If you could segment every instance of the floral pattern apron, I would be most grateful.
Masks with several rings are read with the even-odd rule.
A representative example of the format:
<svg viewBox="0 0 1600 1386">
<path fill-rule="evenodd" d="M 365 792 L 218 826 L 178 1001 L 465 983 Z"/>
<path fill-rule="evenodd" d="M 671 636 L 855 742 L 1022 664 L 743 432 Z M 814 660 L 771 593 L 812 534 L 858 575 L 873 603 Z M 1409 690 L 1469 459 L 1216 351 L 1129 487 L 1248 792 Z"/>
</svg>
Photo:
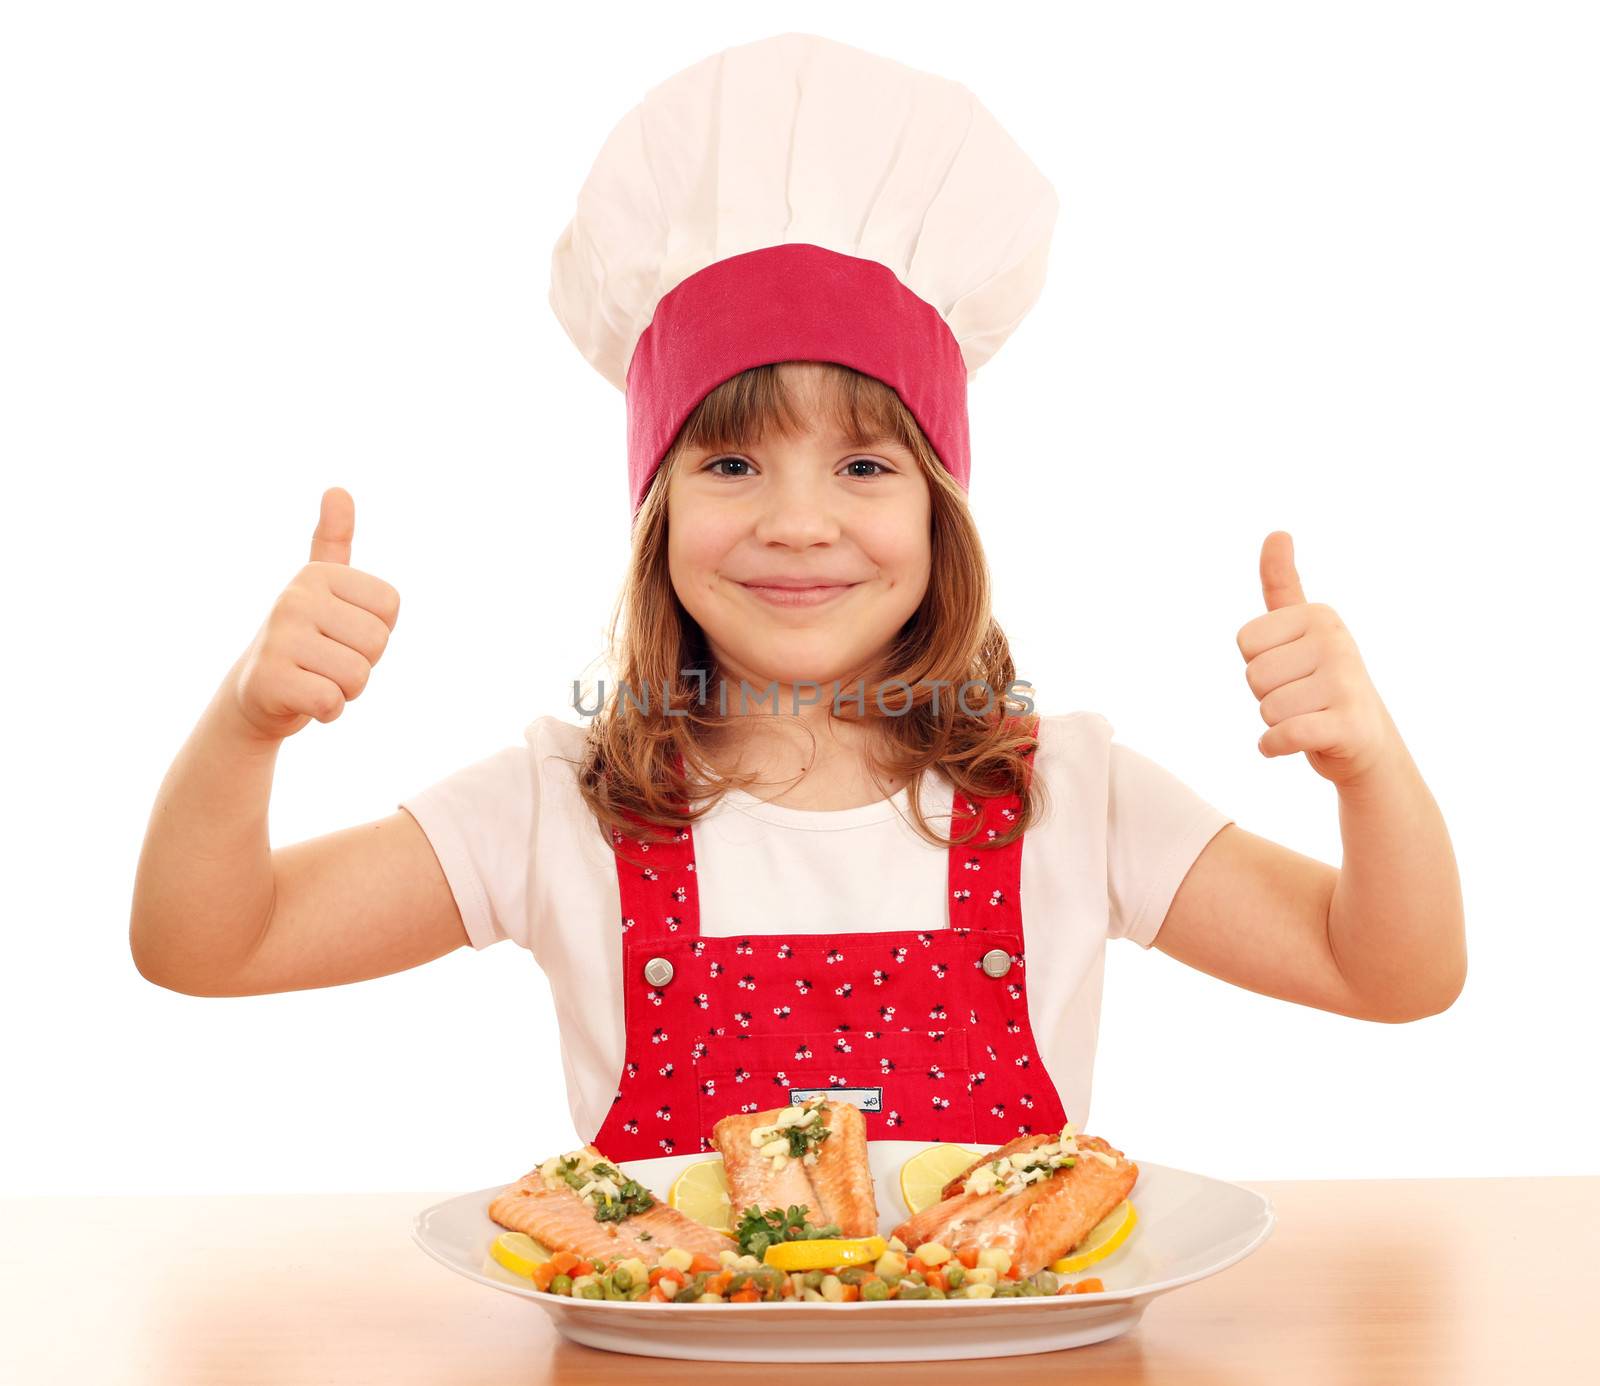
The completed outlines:
<svg viewBox="0 0 1600 1386">
<path fill-rule="evenodd" d="M 975 801 L 958 792 L 953 809 L 957 833 L 975 816 L 982 824 L 970 843 L 949 848 L 948 927 L 922 931 L 702 937 L 692 831 L 685 825 L 671 841 L 648 843 L 615 831 L 623 933 L 625 1061 L 611 1109 L 592 1142 L 611 1159 L 630 1160 L 711 1150 L 710 1129 L 723 1116 L 797 1103 L 818 1090 L 854 1103 L 864 1114 L 868 1138 L 999 1145 L 1024 1132 L 1058 1130 L 1068 1118 L 1039 1054 L 1028 1019 L 1024 927 L 1019 886 L 1024 837 L 998 849 L 986 845 L 1014 822 L 1020 806 L 1016 794 Z"/>
</svg>

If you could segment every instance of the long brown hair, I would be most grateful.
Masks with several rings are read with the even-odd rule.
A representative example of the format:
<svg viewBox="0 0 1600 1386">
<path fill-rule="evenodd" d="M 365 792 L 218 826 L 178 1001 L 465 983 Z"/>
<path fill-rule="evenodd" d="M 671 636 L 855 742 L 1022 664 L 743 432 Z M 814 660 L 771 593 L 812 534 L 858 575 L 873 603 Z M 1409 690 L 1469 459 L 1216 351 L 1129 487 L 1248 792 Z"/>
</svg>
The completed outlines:
<svg viewBox="0 0 1600 1386">
<path fill-rule="evenodd" d="M 832 362 L 813 362 L 821 419 L 807 418 L 787 377 L 794 362 L 751 367 L 716 387 L 689 416 L 657 471 L 634 519 L 629 573 L 612 614 L 609 637 L 611 671 L 639 699 L 608 698 L 593 718 L 577 773 L 581 791 L 610 845 L 620 836 L 652 839 L 630 815 L 671 833 L 699 819 L 729 788 L 748 789 L 757 776 L 719 776 L 706 756 L 709 734 L 740 714 L 723 715 L 705 696 L 720 675 L 703 633 L 678 600 L 668 569 L 668 488 L 679 459 L 695 449 L 748 449 L 772 427 L 791 438 L 831 423 L 853 443 L 880 437 L 896 439 L 915 456 L 929 482 L 931 501 L 931 573 L 925 599 L 886 649 L 860 672 L 866 696 L 827 709 L 830 719 L 871 724 L 865 752 L 869 771 L 877 780 L 906 779 L 915 831 L 941 848 L 952 840 L 932 831 L 917 800 L 922 775 L 935 766 L 968 798 L 1020 794 L 1018 822 L 987 845 L 1009 844 L 1044 811 L 1042 787 L 1027 771 L 1038 718 L 1019 716 L 1014 665 L 1006 637 L 991 615 L 989 570 L 965 494 L 939 461 L 915 419 L 891 387 L 870 376 Z M 963 711 L 955 694 L 971 680 L 992 691 L 992 704 L 983 716 Z"/>
</svg>

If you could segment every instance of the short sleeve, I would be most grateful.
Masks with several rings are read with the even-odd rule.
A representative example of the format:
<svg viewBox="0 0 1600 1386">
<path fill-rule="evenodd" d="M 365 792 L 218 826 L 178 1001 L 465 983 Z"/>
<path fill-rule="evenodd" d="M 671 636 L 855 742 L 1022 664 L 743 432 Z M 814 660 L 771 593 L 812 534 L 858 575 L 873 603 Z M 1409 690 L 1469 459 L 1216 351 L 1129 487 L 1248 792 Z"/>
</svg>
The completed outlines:
<svg viewBox="0 0 1600 1386">
<path fill-rule="evenodd" d="M 1219 830 L 1233 821 L 1154 761 L 1113 741 L 1110 745 L 1107 840 L 1107 874 L 1109 894 L 1109 938 L 1129 938 L 1147 950 L 1153 945 L 1175 893 L 1197 857 Z"/>
<path fill-rule="evenodd" d="M 451 888 L 472 946 L 480 950 L 507 938 L 526 945 L 528 932 L 528 868 L 532 857 L 536 798 L 532 753 L 528 745 L 508 747 L 459 770 L 400 802 L 398 806 L 410 813 L 427 835 Z"/>
</svg>

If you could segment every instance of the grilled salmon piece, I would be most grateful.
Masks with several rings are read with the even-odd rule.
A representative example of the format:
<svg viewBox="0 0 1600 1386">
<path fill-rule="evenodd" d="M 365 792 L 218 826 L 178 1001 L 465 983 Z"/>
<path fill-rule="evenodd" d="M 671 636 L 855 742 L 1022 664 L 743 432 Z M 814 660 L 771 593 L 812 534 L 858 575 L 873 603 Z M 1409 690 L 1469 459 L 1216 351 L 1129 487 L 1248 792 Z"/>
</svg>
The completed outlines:
<svg viewBox="0 0 1600 1386">
<path fill-rule="evenodd" d="M 790 1158 L 780 1170 L 749 1139 L 755 1129 L 775 1125 L 785 1108 L 727 1116 L 714 1125 L 711 1142 L 722 1154 L 735 1227 L 751 1206 L 767 1211 L 795 1206 L 806 1208 L 813 1226 L 837 1222 L 844 1237 L 871 1236 L 877 1232 L 877 1213 L 873 1183 L 868 1161 L 864 1118 L 853 1104 L 827 1101 L 820 1105 L 819 1118 L 831 1132 L 816 1148 L 817 1164 L 808 1166 L 800 1158 Z"/>
<path fill-rule="evenodd" d="M 585 1259 L 637 1257 L 648 1265 L 655 1265 L 663 1251 L 675 1246 L 692 1253 L 701 1252 L 713 1255 L 724 1249 L 737 1249 L 733 1239 L 695 1222 L 659 1200 L 648 1209 L 617 1222 L 597 1221 L 593 1204 L 563 1182 L 553 1189 L 547 1185 L 540 1169 L 536 1167 L 489 1203 L 489 1217 L 501 1226 L 526 1233 L 553 1252 L 566 1251 Z M 589 1154 L 600 1157 L 593 1146 L 586 1148 Z"/>
<path fill-rule="evenodd" d="M 729 1190 L 732 1225 L 736 1227 L 746 1211 L 753 1206 L 765 1211 L 796 1206 L 805 1207 L 814 1226 L 824 1223 L 819 1200 L 801 1160 L 789 1160 L 781 1170 L 774 1170 L 772 1163 L 750 1140 L 752 1130 L 776 1123 L 779 1109 L 769 1111 L 731 1115 L 715 1123 L 710 1139 L 723 1158 L 726 1182 Z"/>
<path fill-rule="evenodd" d="M 626 1219 L 626 1227 L 637 1240 L 643 1232 L 650 1234 L 646 1245 L 655 1249 L 654 1255 L 642 1257 L 652 1264 L 662 1251 L 675 1246 L 691 1253 L 702 1253 L 715 1256 L 722 1250 L 738 1250 L 734 1239 L 690 1218 L 659 1200 L 650 1209 Z"/>
<path fill-rule="evenodd" d="M 1080 1135 L 1075 1139 L 1081 1156 L 1073 1167 L 1060 1169 L 1017 1193 L 1006 1195 L 986 1214 L 963 1224 L 946 1244 L 953 1254 L 1001 1247 L 1011 1253 L 1013 1268 L 1026 1277 L 1068 1253 L 1131 1192 L 1138 1179 L 1138 1166 L 1101 1138 Z M 1082 1152 L 1090 1150 L 1116 1157 L 1115 1168 Z"/>
<path fill-rule="evenodd" d="M 961 1227 L 987 1215 L 999 1205 L 1003 1195 L 998 1192 L 978 1195 L 958 1194 L 926 1208 L 895 1228 L 893 1234 L 912 1249 L 926 1242 L 937 1242 L 946 1246 Z"/>
<path fill-rule="evenodd" d="M 878 1222 L 874 1186 L 868 1159 L 865 1121 L 860 1111 L 850 1103 L 827 1102 L 822 1109 L 831 1134 L 818 1146 L 816 1164 L 807 1171 L 821 1205 L 820 1223 L 837 1223 L 844 1238 L 868 1237 L 877 1234 Z"/>
</svg>

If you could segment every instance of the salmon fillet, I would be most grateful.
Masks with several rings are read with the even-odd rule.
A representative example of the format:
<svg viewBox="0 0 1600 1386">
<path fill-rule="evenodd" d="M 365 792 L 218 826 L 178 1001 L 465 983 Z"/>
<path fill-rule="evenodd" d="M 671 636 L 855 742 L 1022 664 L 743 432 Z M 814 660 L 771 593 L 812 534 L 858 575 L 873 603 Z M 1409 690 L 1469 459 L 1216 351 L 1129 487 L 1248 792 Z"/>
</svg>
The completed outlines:
<svg viewBox="0 0 1600 1386">
<path fill-rule="evenodd" d="M 945 1244 L 957 1257 L 964 1252 L 1000 1247 L 1010 1252 L 1014 1269 L 1026 1277 L 1072 1251 L 1130 1192 L 1138 1180 L 1138 1166 L 1099 1137 L 1077 1136 L 1078 1151 L 1096 1150 L 1118 1158 L 1115 1168 L 1088 1156 L 1017 1193 L 1003 1196 L 990 1210 L 962 1224 Z"/>
<path fill-rule="evenodd" d="M 894 1234 L 908 1247 L 913 1249 L 926 1242 L 937 1242 L 947 1246 L 959 1229 L 968 1223 L 986 1216 L 998 1206 L 1004 1196 L 998 1192 L 978 1195 L 957 1195 L 925 1208 L 895 1229 Z"/>
<path fill-rule="evenodd" d="M 791 1160 L 780 1170 L 774 1170 L 771 1163 L 749 1139 L 751 1132 L 759 1127 L 772 1125 L 776 1121 L 777 1110 L 727 1116 L 714 1125 L 711 1140 L 722 1155 L 730 1199 L 732 1225 L 737 1227 L 746 1209 L 757 1206 L 764 1211 L 799 1206 L 807 1208 L 813 1224 L 822 1223 L 820 1201 L 801 1161 Z"/>
<path fill-rule="evenodd" d="M 720 1250 L 736 1248 L 733 1240 L 688 1218 L 659 1201 L 645 1211 L 616 1222 L 600 1222 L 594 1216 L 594 1205 L 564 1183 L 551 1189 L 537 1166 L 491 1201 L 487 1212 L 492 1220 L 504 1227 L 525 1233 L 553 1252 L 566 1251 L 583 1258 L 610 1260 L 633 1256 L 652 1266 L 669 1247 L 716 1255 Z"/>
<path fill-rule="evenodd" d="M 878 1219 L 872 1178 L 868 1161 L 864 1118 L 850 1103 L 824 1102 L 819 1110 L 830 1133 L 816 1148 L 817 1164 L 808 1167 L 801 1159 L 789 1159 L 780 1170 L 751 1143 L 750 1134 L 758 1128 L 775 1125 L 783 1108 L 731 1115 L 714 1124 L 711 1140 L 723 1157 L 734 1226 L 752 1206 L 767 1211 L 795 1206 L 806 1208 L 813 1226 L 836 1222 L 845 1238 L 875 1235 Z"/>
<path fill-rule="evenodd" d="M 851 1103 L 829 1103 L 823 1105 L 831 1135 L 818 1147 L 816 1164 L 809 1168 L 809 1177 L 821 1205 L 822 1223 L 838 1223 L 843 1238 L 866 1237 L 877 1234 L 878 1220 L 873 1181 L 868 1160 L 865 1121 L 860 1111 Z"/>
</svg>

